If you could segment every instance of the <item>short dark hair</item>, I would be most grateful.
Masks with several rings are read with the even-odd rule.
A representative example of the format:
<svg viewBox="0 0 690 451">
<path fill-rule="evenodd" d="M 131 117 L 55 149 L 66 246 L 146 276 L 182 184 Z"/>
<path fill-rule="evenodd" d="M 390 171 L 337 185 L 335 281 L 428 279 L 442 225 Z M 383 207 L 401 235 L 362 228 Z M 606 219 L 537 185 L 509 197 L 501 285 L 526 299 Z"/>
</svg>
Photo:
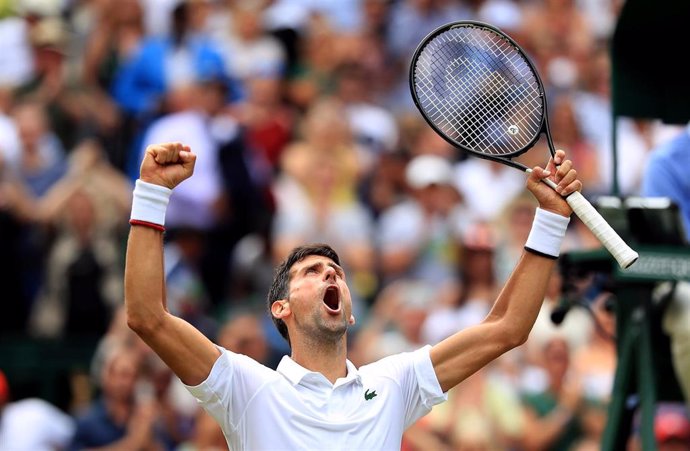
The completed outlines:
<svg viewBox="0 0 690 451">
<path fill-rule="evenodd" d="M 271 307 L 274 302 L 282 299 L 286 299 L 289 293 L 290 271 L 293 265 L 298 262 L 309 256 L 322 256 L 330 259 L 335 263 L 340 265 L 340 260 L 336 251 L 327 244 L 321 243 L 313 243 L 294 248 L 283 262 L 277 266 L 267 298 L 267 306 L 271 317 L 276 327 L 283 338 L 290 344 L 290 341 L 287 327 L 283 320 L 273 316 L 271 312 Z"/>
</svg>

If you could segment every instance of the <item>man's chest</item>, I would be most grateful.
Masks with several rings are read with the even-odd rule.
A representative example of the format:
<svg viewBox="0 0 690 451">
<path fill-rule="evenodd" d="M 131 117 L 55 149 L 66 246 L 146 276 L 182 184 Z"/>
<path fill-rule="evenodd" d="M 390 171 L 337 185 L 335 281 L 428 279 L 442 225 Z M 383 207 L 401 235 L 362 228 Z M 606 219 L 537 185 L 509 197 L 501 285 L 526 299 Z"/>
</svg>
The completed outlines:
<svg viewBox="0 0 690 451">
<path fill-rule="evenodd" d="M 329 388 L 305 384 L 301 384 L 279 393 L 266 393 L 254 400 L 247 410 L 238 430 L 248 449 L 267 449 L 282 442 L 282 449 L 394 449 L 399 446 L 403 430 L 405 408 L 399 391 L 395 385 L 373 381 L 369 383 L 356 381 L 349 384 Z M 250 425 L 262 424 L 270 434 L 259 432 Z"/>
</svg>

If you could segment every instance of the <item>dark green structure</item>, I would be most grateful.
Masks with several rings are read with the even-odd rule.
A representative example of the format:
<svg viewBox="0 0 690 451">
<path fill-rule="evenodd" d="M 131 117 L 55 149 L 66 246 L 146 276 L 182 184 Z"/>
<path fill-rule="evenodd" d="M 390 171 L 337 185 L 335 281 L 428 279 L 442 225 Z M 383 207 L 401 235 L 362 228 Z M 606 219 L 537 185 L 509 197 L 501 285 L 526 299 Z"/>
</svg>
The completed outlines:
<svg viewBox="0 0 690 451">
<path fill-rule="evenodd" d="M 653 301 L 652 291 L 662 281 L 690 280 L 690 245 L 676 235 L 673 211 L 647 211 L 643 208 L 626 208 L 624 199 L 618 198 L 619 208 L 599 208 L 601 212 L 622 237 L 640 254 L 639 260 L 627 270 L 621 270 L 616 263 L 605 251 L 579 252 L 564 255 L 565 265 L 577 265 L 606 272 L 616 281 L 616 302 L 618 363 L 607 423 L 601 447 L 602 451 L 623 451 L 632 432 L 634 412 L 639 408 L 642 451 L 657 451 L 653 423 L 656 404 L 662 401 L 682 401 L 683 397 L 671 361 L 669 338 L 661 329 L 661 320 L 668 300 Z M 611 43 L 612 72 L 613 176 L 612 196 L 619 196 L 617 169 L 618 158 L 625 158 L 625 149 L 617 148 L 616 121 L 621 116 L 645 119 L 658 119 L 669 124 L 686 124 L 690 119 L 690 71 L 686 67 L 690 0 L 626 0 L 622 8 Z"/>
</svg>

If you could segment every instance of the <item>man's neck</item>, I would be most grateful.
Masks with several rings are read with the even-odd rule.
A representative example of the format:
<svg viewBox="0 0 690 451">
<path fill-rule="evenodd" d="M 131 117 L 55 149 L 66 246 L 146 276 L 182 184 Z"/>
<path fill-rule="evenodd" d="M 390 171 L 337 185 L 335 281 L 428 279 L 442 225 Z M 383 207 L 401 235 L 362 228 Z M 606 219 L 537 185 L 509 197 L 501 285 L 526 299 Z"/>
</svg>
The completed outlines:
<svg viewBox="0 0 690 451">
<path fill-rule="evenodd" d="M 306 344 L 292 343 L 291 359 L 303 367 L 311 371 L 322 373 L 333 385 L 338 378 L 347 376 L 346 357 L 346 343 L 344 339 L 333 346 L 315 345 L 312 343 Z"/>
</svg>

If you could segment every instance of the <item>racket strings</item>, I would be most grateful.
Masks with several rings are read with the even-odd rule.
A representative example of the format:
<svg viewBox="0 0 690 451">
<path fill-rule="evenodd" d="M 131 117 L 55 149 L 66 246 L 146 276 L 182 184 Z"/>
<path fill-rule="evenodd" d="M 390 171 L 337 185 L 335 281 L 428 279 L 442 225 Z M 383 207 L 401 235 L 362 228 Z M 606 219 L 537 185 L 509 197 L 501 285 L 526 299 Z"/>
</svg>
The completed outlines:
<svg viewBox="0 0 690 451">
<path fill-rule="evenodd" d="M 469 131 L 465 138 L 470 142 L 479 146 L 486 137 L 479 132 L 487 128 L 497 116 L 505 115 L 517 106 L 509 99 L 519 97 L 519 86 L 508 84 L 504 78 L 492 73 L 483 80 L 490 86 L 487 90 L 480 92 L 482 88 L 469 82 L 463 78 L 450 78 L 448 85 L 453 95 L 448 98 L 457 108 L 461 107 L 459 100 L 467 91 L 472 95 L 490 93 L 485 98 L 486 102 L 473 102 L 465 107 L 471 113 L 462 117 L 459 123 L 462 127 L 451 129 L 459 136 L 462 129 Z M 498 141 L 498 137 L 488 140 L 486 149 L 490 153 L 496 153 L 495 146 Z M 514 143 L 509 143 L 512 152 L 519 150 Z M 496 106 L 493 110 L 484 107 L 486 103 Z"/>
<path fill-rule="evenodd" d="M 518 152 L 527 146 L 539 133 L 543 112 L 541 94 L 538 83 L 530 66 L 511 44 L 495 33 L 469 27 L 451 29 L 433 38 L 420 55 L 415 66 L 414 86 L 421 106 L 432 123 L 450 138 L 465 147 L 476 152 L 497 155 L 508 155 Z"/>
</svg>

